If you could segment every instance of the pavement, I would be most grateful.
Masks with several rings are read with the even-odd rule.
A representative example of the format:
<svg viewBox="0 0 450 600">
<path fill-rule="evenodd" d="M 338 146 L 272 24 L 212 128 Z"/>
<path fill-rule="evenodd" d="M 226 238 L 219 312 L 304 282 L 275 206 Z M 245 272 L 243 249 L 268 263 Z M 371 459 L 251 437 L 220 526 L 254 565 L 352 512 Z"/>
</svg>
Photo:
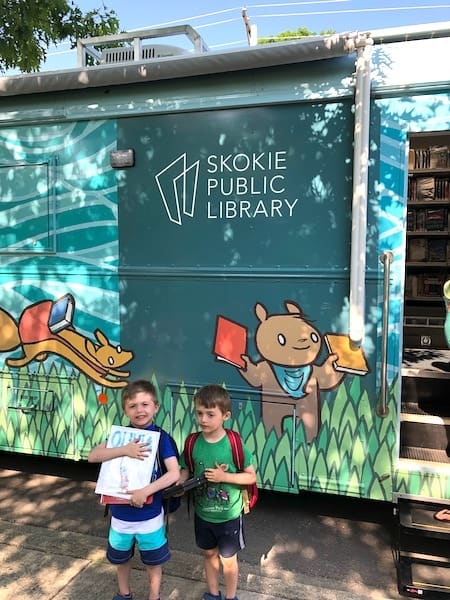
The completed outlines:
<svg viewBox="0 0 450 600">
<path fill-rule="evenodd" d="M 0 600 L 76 600 L 92 598 L 101 599 L 111 599 L 116 590 L 115 570 L 105 559 L 105 541 L 95 536 L 70 532 L 57 531 L 43 527 L 15 523 L 0 519 L 0 561 L 1 567 Z M 272 577 L 262 576 L 260 570 L 241 564 L 239 591 L 239 600 L 261 600 L 280 599 L 297 600 L 313 598 L 319 600 L 365 600 L 369 597 L 383 597 L 354 594 L 334 581 L 332 590 L 329 582 L 309 577 L 306 583 L 301 576 L 288 571 L 279 571 Z M 166 600 L 199 600 L 205 590 L 201 562 L 196 554 L 173 550 L 171 560 L 165 565 L 161 597 Z M 133 591 L 139 600 L 145 600 L 147 592 L 146 573 L 135 557 L 132 573 Z"/>
<path fill-rule="evenodd" d="M 110 600 L 116 591 L 115 568 L 106 561 L 105 548 L 108 520 L 102 517 L 102 509 L 94 499 L 92 482 L 77 482 L 50 474 L 36 474 L 1 468 L 0 462 L 0 600 L 76 600 L 87 599 Z M 354 570 L 349 578 L 341 567 L 342 577 L 336 574 L 331 566 L 327 572 L 313 567 L 309 572 L 295 567 L 283 568 L 269 555 L 261 554 L 260 562 L 246 559 L 240 561 L 239 600 L 268 600 L 272 599 L 299 600 L 385 600 L 398 599 L 391 573 L 386 574 L 390 585 L 374 586 L 372 580 L 365 581 L 364 574 Z M 184 517 L 168 529 L 172 558 L 164 567 L 161 600 L 200 600 L 205 589 L 202 560 L 192 541 L 192 522 L 183 525 L 189 551 L 184 550 L 183 543 L 174 543 L 182 537 L 179 530 Z M 148 592 L 145 569 L 135 556 L 132 571 L 132 588 L 137 600 L 147 600 Z M 381 561 L 383 546 L 374 524 L 366 530 L 364 543 L 377 550 Z M 338 547 L 334 551 L 337 561 L 357 563 L 358 557 L 345 556 L 347 546 L 338 541 Z M 271 527 L 265 523 L 263 500 L 259 518 L 256 506 L 250 530 Z M 298 547 L 284 545 L 285 550 L 295 555 Z M 376 574 L 378 568 L 370 557 L 370 570 Z M 320 576 L 329 571 L 329 577 Z M 303 548 L 315 546 L 310 543 Z"/>
</svg>

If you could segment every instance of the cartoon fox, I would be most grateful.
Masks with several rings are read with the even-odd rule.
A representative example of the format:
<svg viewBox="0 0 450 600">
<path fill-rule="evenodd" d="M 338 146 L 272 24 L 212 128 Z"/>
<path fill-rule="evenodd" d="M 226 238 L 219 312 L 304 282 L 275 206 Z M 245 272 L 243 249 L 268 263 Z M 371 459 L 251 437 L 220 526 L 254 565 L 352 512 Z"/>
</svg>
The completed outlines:
<svg viewBox="0 0 450 600">
<path fill-rule="evenodd" d="M 107 388 L 120 388 L 126 385 L 125 379 L 130 375 L 129 371 L 122 371 L 118 369 L 132 360 L 133 352 L 122 350 L 121 345 L 113 346 L 105 335 L 98 329 L 93 332 L 98 344 L 76 331 L 72 325 L 68 325 L 56 333 L 51 331 L 49 323 L 54 302 L 50 300 L 44 300 L 28 306 L 24 309 L 17 322 L 11 314 L 0 307 L 0 352 L 8 352 L 21 348 L 24 356 L 17 358 L 7 358 L 5 362 L 8 366 L 19 368 L 28 364 L 33 361 L 44 361 L 49 354 L 54 354 L 62 357 L 97 383 Z"/>
</svg>

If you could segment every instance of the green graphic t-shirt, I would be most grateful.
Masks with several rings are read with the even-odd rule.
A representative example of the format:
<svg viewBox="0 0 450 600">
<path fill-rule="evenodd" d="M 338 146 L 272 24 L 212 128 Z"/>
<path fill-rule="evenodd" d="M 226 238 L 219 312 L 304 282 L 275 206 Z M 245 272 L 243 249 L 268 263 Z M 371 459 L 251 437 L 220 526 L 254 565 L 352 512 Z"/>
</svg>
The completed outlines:
<svg viewBox="0 0 450 600">
<path fill-rule="evenodd" d="M 241 514 L 243 507 L 240 486 L 235 484 L 208 482 L 202 486 L 194 490 L 195 512 L 202 519 L 212 522 L 224 522 L 236 518 Z M 216 468 L 218 464 L 226 471 L 230 473 L 238 472 L 233 461 L 230 443 L 226 434 L 219 441 L 211 443 L 207 442 L 201 433 L 194 444 L 193 452 L 194 476 L 199 476 L 208 468 Z M 252 464 L 252 456 L 243 443 L 244 455 L 244 468 Z M 180 461 L 183 468 L 187 468 L 184 455 Z"/>
</svg>

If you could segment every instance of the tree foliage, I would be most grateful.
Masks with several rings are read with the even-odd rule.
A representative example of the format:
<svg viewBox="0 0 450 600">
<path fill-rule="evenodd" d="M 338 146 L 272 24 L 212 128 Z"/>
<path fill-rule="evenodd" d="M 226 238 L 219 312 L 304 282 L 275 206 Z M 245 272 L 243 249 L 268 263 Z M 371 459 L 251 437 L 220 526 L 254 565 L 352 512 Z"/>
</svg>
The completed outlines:
<svg viewBox="0 0 450 600">
<path fill-rule="evenodd" d="M 258 44 L 267 44 L 286 41 L 290 41 L 304 37 L 317 35 L 316 32 L 310 31 L 305 27 L 301 27 L 296 30 L 287 30 L 275 35 L 264 38 L 260 38 L 258 41 Z M 332 30 L 325 30 L 320 32 L 320 35 L 328 35 L 336 32 Z"/>
<path fill-rule="evenodd" d="M 109 9 L 103 3 L 101 8 L 92 10 L 85 13 L 71 0 L 0 0 L 0 70 L 16 68 L 23 72 L 39 71 L 40 66 L 45 60 L 49 46 L 69 39 L 72 48 L 76 46 L 76 40 L 84 37 L 99 36 L 116 33 L 119 29 L 119 22 L 114 11 Z"/>
</svg>

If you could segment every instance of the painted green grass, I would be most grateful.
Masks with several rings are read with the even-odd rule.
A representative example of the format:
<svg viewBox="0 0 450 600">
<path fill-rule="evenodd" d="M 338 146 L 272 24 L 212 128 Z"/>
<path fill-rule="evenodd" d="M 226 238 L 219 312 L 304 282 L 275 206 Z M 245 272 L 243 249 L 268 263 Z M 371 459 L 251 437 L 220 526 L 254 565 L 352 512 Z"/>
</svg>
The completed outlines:
<svg viewBox="0 0 450 600">
<path fill-rule="evenodd" d="M 274 430 L 267 432 L 255 411 L 260 410 L 258 404 L 247 399 L 241 402 L 241 409 L 235 413 L 226 425 L 239 431 L 256 460 L 259 486 L 266 489 L 291 492 L 307 489 L 319 492 L 368 498 L 379 500 L 391 500 L 393 490 L 438 498 L 450 496 L 450 478 L 431 474 L 394 473 L 394 461 L 396 456 L 395 437 L 397 380 L 388 394 L 389 416 L 383 419 L 376 415 L 375 407 L 358 377 L 348 377 L 334 393 L 323 394 L 322 423 L 318 436 L 311 444 L 307 443 L 302 423 L 295 424 L 286 418 L 282 435 L 278 436 Z M 119 390 L 102 390 L 83 374 L 53 367 L 46 373 L 42 364 L 36 374 L 29 374 L 26 368 L 9 373 L 5 371 L 1 381 L 0 434 L 0 447 L 4 450 L 32 453 L 76 459 L 85 458 L 92 447 L 104 440 L 112 424 L 124 424 Z M 197 429 L 191 393 L 182 382 L 175 392 L 168 387 L 161 388 L 153 377 L 162 405 L 157 415 L 156 423 L 172 433 L 181 449 L 187 434 Z M 7 408 L 12 402 L 11 385 L 32 390 L 24 400 L 16 397 L 16 401 L 27 403 L 32 395 L 43 405 L 36 409 L 19 409 Z M 109 401 L 103 405 L 98 402 L 99 391 L 106 392 Z M 49 394 L 53 400 L 53 410 L 47 410 Z"/>
<path fill-rule="evenodd" d="M 254 412 L 254 403 L 248 400 L 240 411 L 231 418 L 228 426 L 240 432 L 246 444 L 256 457 L 259 487 L 283 491 L 314 490 L 319 492 L 370 498 L 380 500 L 391 500 L 392 493 L 393 458 L 395 454 L 395 429 L 393 424 L 396 420 L 395 383 L 388 397 L 389 418 L 381 419 L 375 414 L 375 407 L 371 406 L 366 391 L 361 389 L 360 378 L 349 378 L 338 389 L 334 395 L 329 394 L 322 408 L 322 426 L 317 437 L 311 444 L 307 444 L 303 426 L 300 422 L 296 428 L 295 453 L 292 457 L 293 422 L 286 419 L 283 433 L 279 438 L 274 430 L 266 433 L 264 426 Z M 191 399 L 182 384 L 178 394 L 169 400 L 176 406 L 174 417 L 176 441 L 183 440 L 190 431 L 196 429 Z"/>
</svg>

